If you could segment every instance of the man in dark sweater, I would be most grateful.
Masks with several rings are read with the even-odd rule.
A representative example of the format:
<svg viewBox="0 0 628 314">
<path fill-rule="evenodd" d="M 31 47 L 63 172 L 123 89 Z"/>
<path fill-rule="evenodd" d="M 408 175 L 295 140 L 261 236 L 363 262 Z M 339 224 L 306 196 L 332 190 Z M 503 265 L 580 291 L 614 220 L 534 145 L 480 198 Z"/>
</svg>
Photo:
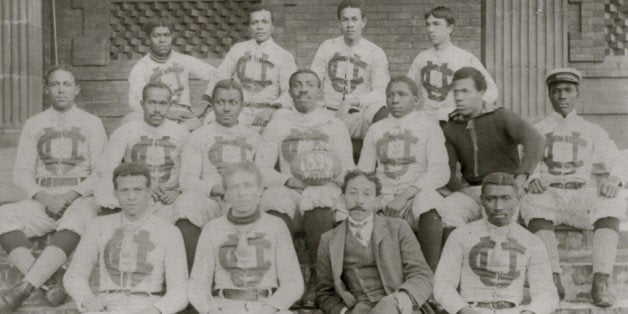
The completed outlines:
<svg viewBox="0 0 628 314">
<path fill-rule="evenodd" d="M 480 190 L 481 182 L 485 176 L 493 172 L 504 172 L 515 176 L 518 188 L 521 194 L 529 174 L 532 173 L 542 156 L 545 141 L 533 127 L 516 114 L 505 108 L 489 110 L 482 100 L 482 96 L 486 90 L 486 82 L 481 72 L 472 67 L 464 67 L 455 72 L 453 80 L 456 109 L 450 116 L 450 121 L 443 126 L 451 173 L 446 191 L 440 191 L 447 195 L 442 205 L 445 210 L 455 211 L 459 219 L 455 221 L 442 221 L 446 227 L 457 227 L 480 217 Z M 461 177 L 457 176 L 457 163 L 460 163 Z M 519 153 L 518 144 L 523 146 L 522 154 Z"/>
</svg>

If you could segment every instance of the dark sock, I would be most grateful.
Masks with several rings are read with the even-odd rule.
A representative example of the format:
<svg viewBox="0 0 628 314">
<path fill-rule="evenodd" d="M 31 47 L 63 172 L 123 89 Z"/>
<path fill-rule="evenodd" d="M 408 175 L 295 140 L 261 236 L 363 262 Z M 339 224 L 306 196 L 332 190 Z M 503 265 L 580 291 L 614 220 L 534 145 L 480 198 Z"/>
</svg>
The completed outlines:
<svg viewBox="0 0 628 314">
<path fill-rule="evenodd" d="M 80 240 L 80 236 L 76 232 L 65 229 L 64 230 L 60 230 L 55 233 L 51 238 L 49 244 L 58 247 L 65 252 L 66 256 L 70 256 L 73 252 L 77 246 Z"/>
<path fill-rule="evenodd" d="M 19 230 L 8 232 L 0 235 L 0 245 L 5 251 L 8 254 L 16 248 L 23 247 L 30 248 L 32 245 L 23 231 Z"/>
<path fill-rule="evenodd" d="M 196 248 L 201 231 L 201 228 L 193 224 L 190 220 L 186 219 L 180 219 L 176 221 L 175 225 L 180 231 L 182 235 L 186 252 L 187 257 L 188 271 L 191 272 L 194 261 Z"/>
<path fill-rule="evenodd" d="M 541 230 L 549 230 L 553 231 L 554 230 L 554 226 L 553 222 L 545 219 L 539 218 L 534 218 L 529 221 L 527 228 L 531 233 L 536 233 Z"/>
<path fill-rule="evenodd" d="M 431 210 L 420 215 L 418 222 L 417 238 L 425 258 L 432 271 L 435 271 L 437 265 L 440 258 L 441 250 L 441 245 L 443 233 L 442 221 L 440 216 L 435 209 L 431 209 Z"/>
<path fill-rule="evenodd" d="M 305 212 L 303 216 L 304 225 L 303 229 L 305 234 L 306 245 L 310 253 L 311 261 L 312 265 L 316 263 L 317 254 L 320 240 L 322 234 L 329 230 L 333 229 L 334 224 L 333 221 L 333 214 L 330 208 L 320 208 L 315 208 Z"/>
<path fill-rule="evenodd" d="M 455 227 L 444 227 L 443 229 L 442 238 L 442 242 L 441 247 L 445 247 L 444 246 L 449 236 L 455 229 Z"/>
</svg>

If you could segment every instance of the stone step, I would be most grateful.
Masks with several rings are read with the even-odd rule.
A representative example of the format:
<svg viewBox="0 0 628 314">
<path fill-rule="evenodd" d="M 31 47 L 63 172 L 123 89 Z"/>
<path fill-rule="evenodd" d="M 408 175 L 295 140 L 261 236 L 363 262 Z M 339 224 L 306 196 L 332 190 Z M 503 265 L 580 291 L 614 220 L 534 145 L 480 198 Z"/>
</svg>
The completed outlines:
<svg viewBox="0 0 628 314">
<path fill-rule="evenodd" d="M 607 308 L 599 308 L 587 303 L 560 302 L 558 308 L 553 314 L 623 314 L 628 313 L 628 301 L 623 301 L 618 301 L 613 307 Z"/>
<path fill-rule="evenodd" d="M 587 263 L 561 263 L 561 267 L 563 271 L 561 278 L 566 291 L 565 301 L 577 303 L 587 303 L 591 301 L 590 292 L 593 275 L 592 265 Z M 611 291 L 617 299 L 628 302 L 628 263 L 615 263 L 612 276 Z"/>
</svg>

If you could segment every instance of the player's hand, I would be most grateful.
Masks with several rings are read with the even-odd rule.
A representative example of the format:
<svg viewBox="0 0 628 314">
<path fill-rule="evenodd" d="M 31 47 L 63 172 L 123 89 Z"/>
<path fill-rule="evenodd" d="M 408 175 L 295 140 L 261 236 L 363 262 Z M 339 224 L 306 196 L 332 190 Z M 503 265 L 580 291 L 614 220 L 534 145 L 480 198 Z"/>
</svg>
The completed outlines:
<svg viewBox="0 0 628 314">
<path fill-rule="evenodd" d="M 409 201 L 409 199 L 403 194 L 399 194 L 390 202 L 385 206 L 384 214 L 387 216 L 394 217 L 400 217 L 400 215 L 404 208 L 408 205 Z"/>
<path fill-rule="evenodd" d="M 535 194 L 541 194 L 545 192 L 546 188 L 543 184 L 540 179 L 534 179 L 529 183 L 528 187 L 528 191 Z"/>
<path fill-rule="evenodd" d="M 152 200 L 155 202 L 159 202 L 162 197 L 163 193 L 164 192 L 160 189 L 162 188 L 158 188 L 154 190 L 153 191 L 151 194 Z"/>
<path fill-rule="evenodd" d="M 465 307 L 461 309 L 456 313 L 461 314 L 480 314 L 480 312 L 470 307 Z"/>
<path fill-rule="evenodd" d="M 290 188 L 302 191 L 303 190 L 308 186 L 306 185 L 300 181 L 294 178 L 290 178 L 285 184 L 285 186 Z"/>
<path fill-rule="evenodd" d="M 278 309 L 277 309 L 270 305 L 266 304 L 256 312 L 258 313 L 256 314 L 269 314 L 278 312 Z"/>
<path fill-rule="evenodd" d="M 135 314 L 161 314 L 161 312 L 160 310 L 153 306 L 149 306 L 145 308 L 136 312 L 133 313 Z"/>
<path fill-rule="evenodd" d="M 411 314 L 413 310 L 413 306 L 412 301 L 410 297 L 407 293 L 403 291 L 398 291 L 400 292 L 395 293 L 395 298 L 400 314 Z"/>
<path fill-rule="evenodd" d="M 217 184 L 213 186 L 210 192 L 210 196 L 213 197 L 219 197 L 224 196 L 224 189 L 222 184 Z"/>
<path fill-rule="evenodd" d="M 612 198 L 616 197 L 619 193 L 619 185 L 620 181 L 618 177 L 614 176 L 609 176 L 608 178 L 602 179 L 598 187 L 599 193 L 606 197 L 611 198 Z"/>
<path fill-rule="evenodd" d="M 252 123 L 252 125 L 260 126 L 265 127 L 270 120 L 271 120 L 272 116 L 277 109 L 278 108 L 265 108 L 258 113 L 257 113 Z"/>
<path fill-rule="evenodd" d="M 178 189 L 173 189 L 175 190 L 168 190 L 163 192 L 160 198 L 161 203 L 165 205 L 169 205 L 172 204 L 181 193 Z"/>
<path fill-rule="evenodd" d="M 525 174 L 517 174 L 515 177 L 515 182 L 517 186 L 518 194 L 520 197 L 525 193 L 526 189 L 527 175 Z"/>
<path fill-rule="evenodd" d="M 47 215 L 51 218 L 55 220 L 60 219 L 67 208 L 71 203 L 62 195 L 52 195 L 42 191 L 37 193 L 33 198 L 40 203 L 44 208 Z"/>
<path fill-rule="evenodd" d="M 74 191 L 71 190 L 63 194 L 63 197 L 64 199 L 68 205 L 69 206 L 73 201 L 79 197 L 80 197 L 80 194 L 78 192 Z"/>
<path fill-rule="evenodd" d="M 105 311 L 105 306 L 94 296 L 92 296 L 82 301 L 81 304 L 84 309 L 89 312 L 96 312 Z"/>
<path fill-rule="evenodd" d="M 460 191 L 461 192 L 472 198 L 477 204 L 482 204 L 481 199 L 473 190 L 472 188 L 467 186 L 467 187 L 462 188 Z"/>
</svg>

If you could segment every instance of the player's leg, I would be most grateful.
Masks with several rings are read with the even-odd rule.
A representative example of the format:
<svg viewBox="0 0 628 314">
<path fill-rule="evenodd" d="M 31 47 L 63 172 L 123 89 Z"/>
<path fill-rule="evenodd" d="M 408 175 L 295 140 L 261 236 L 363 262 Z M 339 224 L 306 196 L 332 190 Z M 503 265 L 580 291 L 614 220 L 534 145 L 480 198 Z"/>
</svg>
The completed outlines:
<svg viewBox="0 0 628 314">
<path fill-rule="evenodd" d="M 279 218 L 283 220 L 288 228 L 292 238 L 299 228 L 297 218 L 296 216 L 298 203 L 300 197 L 299 193 L 286 187 L 272 187 L 265 190 L 260 201 L 260 208 L 262 211 Z"/>
<path fill-rule="evenodd" d="M 435 271 L 437 265 L 440 258 L 443 232 L 443 221 L 438 209 L 442 208 L 443 198 L 439 193 L 434 190 L 423 190 L 416 195 L 412 201 L 411 210 L 406 212 L 412 215 L 406 215 L 405 219 L 409 223 L 415 234 L 420 245 L 424 256 L 431 270 Z"/>
</svg>

